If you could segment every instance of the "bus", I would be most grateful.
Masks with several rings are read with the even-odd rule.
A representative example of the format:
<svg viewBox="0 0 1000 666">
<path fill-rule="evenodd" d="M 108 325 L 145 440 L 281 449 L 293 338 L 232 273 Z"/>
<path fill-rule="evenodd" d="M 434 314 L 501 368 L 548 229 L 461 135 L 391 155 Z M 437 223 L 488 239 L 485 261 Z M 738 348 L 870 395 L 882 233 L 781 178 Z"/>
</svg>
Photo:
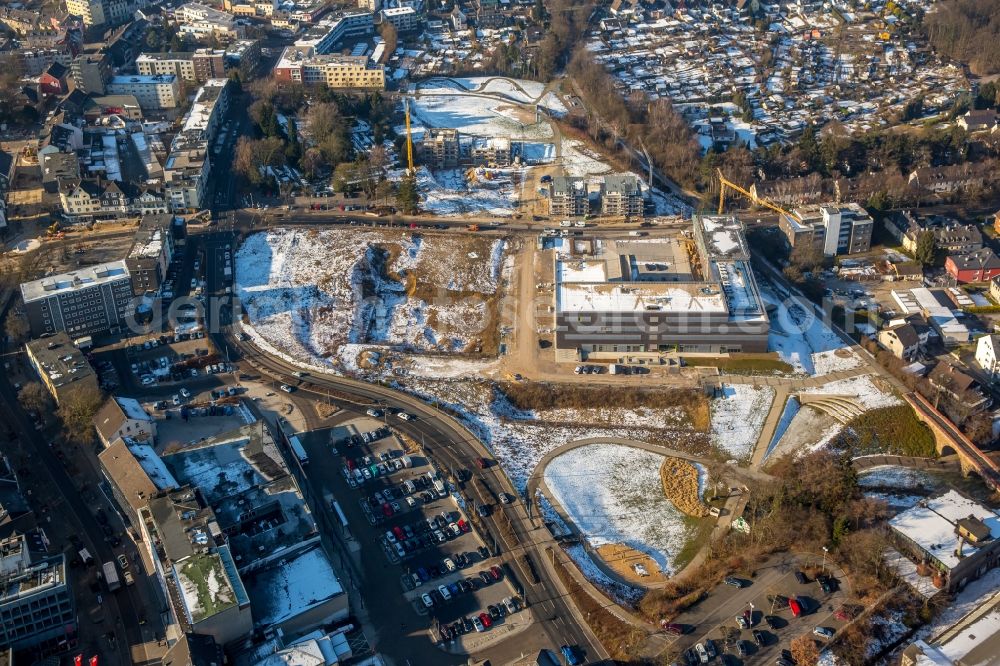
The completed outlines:
<svg viewBox="0 0 1000 666">
<path fill-rule="evenodd" d="M 115 563 L 110 561 L 103 564 L 103 575 L 105 583 L 109 591 L 112 592 L 120 588 L 120 583 L 115 565 Z"/>
<path fill-rule="evenodd" d="M 302 466 L 306 466 L 308 464 L 309 460 L 308 456 L 305 450 L 297 436 L 294 435 L 288 438 L 290 448 Z"/>
</svg>

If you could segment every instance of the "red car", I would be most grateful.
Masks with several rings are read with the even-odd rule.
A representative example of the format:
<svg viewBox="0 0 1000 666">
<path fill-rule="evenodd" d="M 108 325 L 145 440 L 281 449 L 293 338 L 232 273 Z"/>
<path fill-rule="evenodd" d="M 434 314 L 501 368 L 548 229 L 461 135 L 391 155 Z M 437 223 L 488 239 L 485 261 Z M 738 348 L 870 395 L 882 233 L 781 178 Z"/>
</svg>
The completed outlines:
<svg viewBox="0 0 1000 666">
<path fill-rule="evenodd" d="M 788 601 L 789 607 L 794 617 L 799 617 L 802 613 L 802 608 L 800 604 L 795 597 L 790 597 Z"/>
<path fill-rule="evenodd" d="M 489 572 L 494 581 L 499 581 L 502 576 L 502 572 L 500 568 L 494 565 L 490 568 Z"/>
<path fill-rule="evenodd" d="M 395 525 L 392 529 L 393 534 L 395 535 L 397 539 L 401 541 L 405 539 L 405 536 L 402 529 Z"/>
<path fill-rule="evenodd" d="M 485 628 L 490 628 L 492 624 L 492 620 L 487 613 L 480 613 L 479 618 Z"/>
<path fill-rule="evenodd" d="M 470 525 L 463 519 L 457 521 L 458 526 L 463 533 L 468 533 L 471 529 Z"/>
<path fill-rule="evenodd" d="M 393 514 L 393 510 L 390 504 L 383 502 L 382 509 L 383 514 L 387 517 L 391 517 Z"/>
</svg>

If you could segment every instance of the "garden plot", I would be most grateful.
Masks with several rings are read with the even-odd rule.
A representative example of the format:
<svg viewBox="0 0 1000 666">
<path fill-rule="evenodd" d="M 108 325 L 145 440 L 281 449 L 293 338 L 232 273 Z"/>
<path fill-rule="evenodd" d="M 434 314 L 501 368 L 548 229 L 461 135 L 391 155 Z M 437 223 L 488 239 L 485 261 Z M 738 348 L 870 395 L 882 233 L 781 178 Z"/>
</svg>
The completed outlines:
<svg viewBox="0 0 1000 666">
<path fill-rule="evenodd" d="M 673 573 L 675 559 L 691 535 L 683 514 L 664 496 L 658 471 L 665 457 L 651 452 L 614 444 L 594 444 L 571 450 L 553 459 L 544 471 L 545 482 L 551 493 L 592 547 L 614 544 L 621 544 L 647 555 L 667 574 Z"/>
<path fill-rule="evenodd" d="M 768 387 L 758 387 L 742 384 L 732 384 L 724 387 L 721 395 L 713 399 L 710 404 L 711 414 L 712 443 L 727 455 L 739 460 L 748 458 L 761 432 L 762 426 L 768 415 L 775 393 L 773 389 Z"/>
<path fill-rule="evenodd" d="M 459 352 L 486 335 L 497 325 L 489 302 L 495 298 L 504 254 L 504 241 L 484 238 L 437 235 L 422 236 L 402 232 L 334 229 L 321 231 L 284 229 L 254 234 L 245 241 L 236 255 L 237 290 L 249 322 L 243 329 L 264 346 L 284 356 L 319 368 L 343 370 L 364 344 L 419 351 Z"/>
<path fill-rule="evenodd" d="M 769 351 L 777 351 L 782 360 L 793 366 L 797 372 L 813 375 L 824 375 L 839 371 L 853 369 L 862 366 L 862 359 L 824 322 L 815 316 L 810 305 L 788 294 L 777 286 L 765 280 L 760 280 L 761 295 L 766 304 L 777 308 L 771 318 L 771 327 L 768 344 Z"/>
</svg>

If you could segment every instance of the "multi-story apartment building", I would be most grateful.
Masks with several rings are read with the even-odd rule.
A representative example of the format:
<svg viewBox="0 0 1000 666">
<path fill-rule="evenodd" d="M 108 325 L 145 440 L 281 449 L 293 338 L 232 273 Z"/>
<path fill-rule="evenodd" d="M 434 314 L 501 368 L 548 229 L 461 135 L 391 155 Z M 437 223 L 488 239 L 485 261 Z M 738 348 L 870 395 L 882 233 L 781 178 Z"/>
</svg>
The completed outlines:
<svg viewBox="0 0 1000 666">
<path fill-rule="evenodd" d="M 179 78 L 172 74 L 158 75 L 120 75 L 112 77 L 107 86 L 108 93 L 114 95 L 133 95 L 143 109 L 167 109 L 176 107 L 181 97 Z"/>
<path fill-rule="evenodd" d="M 72 643 L 76 638 L 76 611 L 73 594 L 68 577 L 69 571 L 64 554 L 33 558 L 25 535 L 14 535 L 0 542 L 0 646 L 8 646 L 14 650 L 34 649 L 41 653 L 64 651 L 58 647 L 61 642 Z"/>
<path fill-rule="evenodd" d="M 168 214 L 146 216 L 142 219 L 133 244 L 125 258 L 125 263 L 132 280 L 133 294 L 137 296 L 158 292 L 164 279 L 174 251 L 173 224 L 173 216 Z"/>
<path fill-rule="evenodd" d="M 345 39 L 368 36 L 374 34 L 374 16 L 372 12 L 358 10 L 345 10 L 331 13 L 316 25 L 312 26 L 293 45 L 301 49 L 313 48 L 312 53 L 325 54 L 335 51 Z M 277 77 L 277 66 L 274 71 Z"/>
<path fill-rule="evenodd" d="M 94 393 L 98 391 L 97 377 L 83 353 L 74 345 L 70 337 L 64 332 L 58 332 L 50 337 L 32 340 L 25 345 L 26 354 L 30 365 L 36 372 L 43 384 L 56 401 L 59 404 L 72 394 L 79 391 Z"/>
<path fill-rule="evenodd" d="M 174 75 L 180 80 L 187 82 L 197 82 L 194 64 L 192 60 L 194 54 L 189 52 L 167 52 L 165 53 L 143 53 L 136 58 L 135 63 L 138 73 L 145 76 L 158 75 Z"/>
<path fill-rule="evenodd" d="M 192 55 L 192 64 L 196 80 L 202 83 L 210 79 L 217 78 L 224 78 L 226 74 L 224 51 L 220 49 L 215 49 L 203 48 L 195 51 Z"/>
<path fill-rule="evenodd" d="M 400 6 L 380 10 L 382 22 L 390 24 L 400 33 L 411 32 L 420 29 L 423 23 L 419 14 L 413 6 Z"/>
<path fill-rule="evenodd" d="M 779 227 L 793 248 L 806 244 L 822 251 L 825 256 L 835 256 L 869 251 L 874 221 L 865 209 L 855 202 L 846 204 L 824 204 L 797 208 L 792 211 L 793 216 L 779 215 Z"/>
<path fill-rule="evenodd" d="M 123 260 L 87 267 L 21 284 L 21 291 L 30 328 L 34 336 L 63 331 L 74 337 L 118 332 L 126 326 L 126 318 L 132 312 L 132 286 L 128 268 Z"/>
<path fill-rule="evenodd" d="M 602 214 L 612 216 L 638 217 L 642 215 L 644 206 L 644 201 L 638 180 L 634 175 L 624 174 L 608 175 L 604 178 L 601 190 L 601 202 Z"/>
<path fill-rule="evenodd" d="M 285 49 L 274 70 L 274 75 L 277 80 L 301 82 L 306 85 L 325 85 L 332 89 L 384 89 L 385 85 L 384 67 L 374 63 L 366 56 L 347 56 L 334 54 L 320 55 L 311 47 L 292 46 Z"/>
<path fill-rule="evenodd" d="M 212 167 L 209 148 L 216 135 L 229 104 L 230 82 L 226 79 L 210 79 L 201 87 L 196 95 L 191 109 L 185 117 L 181 129 L 172 141 L 169 154 L 164 167 L 166 192 L 171 208 L 174 212 L 197 210 L 203 205 L 206 184 Z"/>
<path fill-rule="evenodd" d="M 179 23 L 179 31 L 184 34 L 190 35 L 198 39 L 207 39 L 213 37 L 225 42 L 241 38 L 243 34 L 242 26 L 236 22 L 232 15 L 201 3 L 191 2 L 183 5 L 175 12 L 175 16 Z"/>
<path fill-rule="evenodd" d="M 549 213 L 553 216 L 581 216 L 589 213 L 589 200 L 586 182 L 580 178 L 559 176 L 554 178 L 550 184 L 549 203 Z"/>
<path fill-rule="evenodd" d="M 430 167 L 440 169 L 457 167 L 459 162 L 460 146 L 460 135 L 457 129 L 445 128 L 428 128 L 418 146 L 418 158 L 421 163 Z"/>
<path fill-rule="evenodd" d="M 478 166 L 508 166 L 512 160 L 511 142 L 509 138 L 503 137 L 491 137 L 484 140 L 474 141 L 470 153 L 472 164 Z"/>
<path fill-rule="evenodd" d="M 126 23 L 130 20 L 137 9 L 141 9 L 149 4 L 149 0 L 67 0 L 66 5 L 68 14 L 82 17 L 85 26 L 118 26 Z"/>
<path fill-rule="evenodd" d="M 84 53 L 75 57 L 70 65 L 71 75 L 77 89 L 92 95 L 104 95 L 107 91 L 107 84 L 112 75 L 111 66 L 108 57 L 101 53 Z"/>
</svg>

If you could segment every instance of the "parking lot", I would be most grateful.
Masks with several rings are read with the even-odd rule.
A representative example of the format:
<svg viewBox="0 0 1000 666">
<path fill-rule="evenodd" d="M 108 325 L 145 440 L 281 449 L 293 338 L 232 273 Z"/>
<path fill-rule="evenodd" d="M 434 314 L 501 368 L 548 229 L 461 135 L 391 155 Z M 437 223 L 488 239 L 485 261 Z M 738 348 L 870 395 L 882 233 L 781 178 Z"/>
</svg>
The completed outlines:
<svg viewBox="0 0 1000 666">
<path fill-rule="evenodd" d="M 836 632 L 860 610 L 848 601 L 849 593 L 840 586 L 845 579 L 841 572 L 827 564 L 827 576 L 818 575 L 821 561 L 814 556 L 782 554 L 774 557 L 757 570 L 753 578 L 738 575 L 718 586 L 694 607 L 677 618 L 671 626 L 666 627 L 668 633 L 683 631 L 674 646 L 681 657 L 679 663 L 700 663 L 698 644 L 708 653 L 716 653 L 724 664 L 753 664 L 778 663 L 793 638 L 804 633 L 812 634 L 815 640 L 825 644 L 827 639 L 813 632 L 819 626 Z"/>
<path fill-rule="evenodd" d="M 339 458 L 339 472 L 352 490 L 351 494 L 368 524 L 351 528 L 360 539 L 372 539 L 398 579 L 398 591 L 417 615 L 427 618 L 433 641 L 445 643 L 451 651 L 470 651 L 500 625 L 508 632 L 513 625 L 530 622 L 508 581 L 506 568 L 479 538 L 445 478 L 418 450 L 409 450 L 391 428 L 393 418 L 374 412 L 379 415 L 354 419 L 330 430 L 330 445 Z"/>
</svg>

